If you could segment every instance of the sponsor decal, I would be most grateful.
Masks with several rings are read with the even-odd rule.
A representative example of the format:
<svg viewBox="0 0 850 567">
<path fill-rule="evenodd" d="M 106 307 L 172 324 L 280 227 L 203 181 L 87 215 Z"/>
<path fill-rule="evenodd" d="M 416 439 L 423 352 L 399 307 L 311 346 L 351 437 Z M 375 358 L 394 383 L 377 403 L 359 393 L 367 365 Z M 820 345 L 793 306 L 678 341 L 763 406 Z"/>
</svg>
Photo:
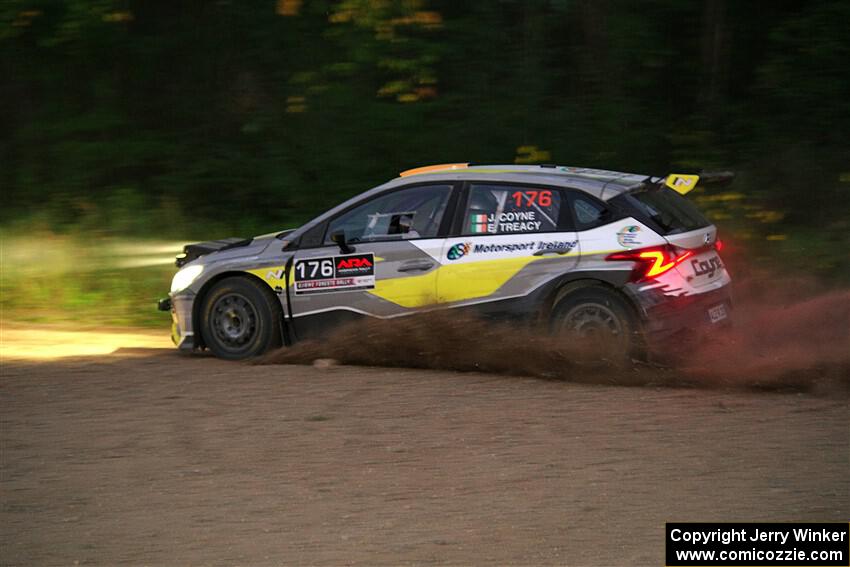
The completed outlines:
<svg viewBox="0 0 850 567">
<path fill-rule="evenodd" d="M 473 253 L 487 253 L 510 252 L 529 250 L 534 250 L 535 242 L 527 242 L 525 243 L 485 244 L 475 244 L 473 248 Z"/>
<path fill-rule="evenodd" d="M 555 250 L 561 253 L 567 253 L 578 245 L 576 240 L 570 241 L 540 241 L 497 243 L 485 243 L 475 244 L 468 242 L 454 244 L 448 251 L 447 256 L 447 260 L 457 260 L 465 256 L 473 254 L 489 254 L 523 252 L 524 251 L 532 252 L 542 250 Z"/>
<path fill-rule="evenodd" d="M 706 275 L 710 278 L 714 277 L 715 274 L 723 269 L 723 264 L 718 256 L 714 256 L 707 260 L 701 260 L 695 259 L 690 262 L 696 276 Z"/>
<path fill-rule="evenodd" d="M 339 256 L 301 259 L 296 261 L 294 266 L 296 295 L 340 291 L 350 291 L 370 289 L 375 288 L 374 255 L 370 253 Z"/>
<path fill-rule="evenodd" d="M 450 260 L 456 260 L 468 254 L 469 254 L 471 243 L 459 243 L 452 246 L 449 250 L 446 257 Z"/>
<path fill-rule="evenodd" d="M 336 262 L 336 272 L 337 276 L 374 275 L 374 262 L 371 254 L 367 255 L 340 257 L 335 258 Z"/>
<path fill-rule="evenodd" d="M 571 241 L 558 241 L 546 242 L 542 241 L 538 242 L 537 249 L 538 251 L 543 250 L 554 250 L 561 254 L 567 253 L 577 246 L 577 240 L 573 240 Z"/>
<path fill-rule="evenodd" d="M 635 225 L 622 227 L 617 233 L 617 240 L 620 245 L 627 248 L 635 247 L 643 244 L 640 238 L 640 227 Z"/>
<path fill-rule="evenodd" d="M 697 182 L 699 181 L 699 175 L 677 174 L 670 174 L 665 181 L 665 185 L 683 195 L 689 192 L 696 187 Z"/>
</svg>

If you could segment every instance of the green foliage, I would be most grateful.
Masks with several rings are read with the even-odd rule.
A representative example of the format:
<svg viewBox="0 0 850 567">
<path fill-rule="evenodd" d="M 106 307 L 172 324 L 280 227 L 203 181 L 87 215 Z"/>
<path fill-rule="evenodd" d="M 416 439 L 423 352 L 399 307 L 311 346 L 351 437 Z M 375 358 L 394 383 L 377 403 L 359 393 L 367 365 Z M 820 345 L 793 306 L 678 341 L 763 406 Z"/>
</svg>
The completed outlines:
<svg viewBox="0 0 850 567">
<path fill-rule="evenodd" d="M 87 235 L 61 236 L 49 233 L 14 235 L 5 230 L 0 236 L 0 261 L 3 267 L 0 282 L 0 309 L 4 318 L 38 322 L 69 322 L 83 327 L 106 324 L 156 326 L 161 328 L 169 323 L 169 315 L 155 310 L 156 300 L 166 295 L 174 272 L 173 258 L 180 249 L 180 242 L 94 237 Z"/>
</svg>

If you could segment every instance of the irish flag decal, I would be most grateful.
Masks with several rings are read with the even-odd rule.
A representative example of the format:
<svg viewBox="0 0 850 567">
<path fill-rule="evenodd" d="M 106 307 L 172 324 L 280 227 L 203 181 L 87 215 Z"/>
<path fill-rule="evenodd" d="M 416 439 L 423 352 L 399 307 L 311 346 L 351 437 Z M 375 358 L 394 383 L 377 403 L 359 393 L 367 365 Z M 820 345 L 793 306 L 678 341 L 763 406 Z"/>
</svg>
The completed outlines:
<svg viewBox="0 0 850 567">
<path fill-rule="evenodd" d="M 474 234 L 485 233 L 490 232 L 489 228 L 488 215 L 486 214 L 471 214 L 470 217 L 470 232 Z"/>
</svg>

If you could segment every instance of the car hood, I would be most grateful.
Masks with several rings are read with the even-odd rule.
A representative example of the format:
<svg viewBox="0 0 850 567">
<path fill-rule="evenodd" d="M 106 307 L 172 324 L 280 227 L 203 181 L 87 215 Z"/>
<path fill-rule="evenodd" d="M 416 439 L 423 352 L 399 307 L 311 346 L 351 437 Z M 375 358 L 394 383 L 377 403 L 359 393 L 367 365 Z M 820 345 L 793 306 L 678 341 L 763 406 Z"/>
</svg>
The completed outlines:
<svg viewBox="0 0 850 567">
<path fill-rule="evenodd" d="M 260 256 L 272 243 L 277 243 L 282 247 L 285 243 L 284 237 L 294 230 L 285 230 L 266 234 L 250 238 L 229 238 L 218 240 L 201 242 L 185 245 L 182 254 L 177 257 L 176 266 L 181 267 L 200 259 L 200 263 L 209 264 L 243 257 Z"/>
</svg>

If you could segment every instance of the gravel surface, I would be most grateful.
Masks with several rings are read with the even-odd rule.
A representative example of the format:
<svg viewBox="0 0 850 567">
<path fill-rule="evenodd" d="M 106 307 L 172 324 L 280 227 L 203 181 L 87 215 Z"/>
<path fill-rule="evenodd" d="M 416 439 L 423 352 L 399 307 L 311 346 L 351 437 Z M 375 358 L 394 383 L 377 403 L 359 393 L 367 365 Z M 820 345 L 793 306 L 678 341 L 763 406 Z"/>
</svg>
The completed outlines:
<svg viewBox="0 0 850 567">
<path fill-rule="evenodd" d="M 850 519 L 850 416 L 847 397 L 643 387 L 625 388 L 483 374 L 336 366 L 258 366 L 220 361 L 207 356 L 184 357 L 168 349 L 122 349 L 110 355 L 36 362 L 4 360 L 1 383 L 2 511 L 0 515 L 0 562 L 4 565 L 291 565 L 515 564 L 520 565 L 663 565 L 665 521 L 845 521 Z"/>
</svg>

